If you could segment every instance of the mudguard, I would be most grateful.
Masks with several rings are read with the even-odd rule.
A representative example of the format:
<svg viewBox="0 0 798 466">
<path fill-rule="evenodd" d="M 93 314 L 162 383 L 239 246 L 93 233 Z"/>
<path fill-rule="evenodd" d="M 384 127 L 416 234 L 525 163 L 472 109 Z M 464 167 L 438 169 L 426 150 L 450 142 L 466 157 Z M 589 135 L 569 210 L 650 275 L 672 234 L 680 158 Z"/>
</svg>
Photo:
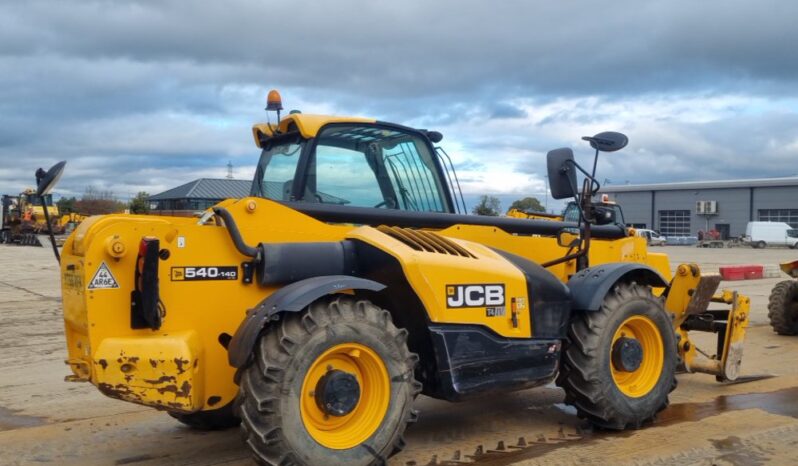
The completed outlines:
<svg viewBox="0 0 798 466">
<path fill-rule="evenodd" d="M 576 311 L 595 311 L 599 310 L 603 300 L 614 284 L 620 281 L 634 281 L 639 284 L 655 287 L 667 287 L 668 283 L 655 269 L 638 263 L 611 263 L 587 268 L 572 276 L 567 285 L 571 292 L 572 304 L 572 309 Z"/>
<path fill-rule="evenodd" d="M 357 290 L 380 291 L 386 287 L 382 284 L 371 280 L 343 275 L 313 277 L 298 281 L 281 288 L 262 301 L 259 305 L 247 312 L 247 316 L 238 328 L 228 345 L 228 360 L 230 365 L 236 368 L 240 368 L 244 366 L 252 352 L 262 329 L 280 312 L 296 312 L 300 311 L 317 299 L 328 294 L 348 290 Z"/>
</svg>

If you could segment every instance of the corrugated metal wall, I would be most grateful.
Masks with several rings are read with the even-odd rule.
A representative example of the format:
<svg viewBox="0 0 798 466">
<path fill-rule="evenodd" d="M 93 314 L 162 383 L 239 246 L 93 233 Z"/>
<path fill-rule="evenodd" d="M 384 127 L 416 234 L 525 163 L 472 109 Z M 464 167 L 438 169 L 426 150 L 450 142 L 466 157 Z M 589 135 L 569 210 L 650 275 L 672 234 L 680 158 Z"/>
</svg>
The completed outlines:
<svg viewBox="0 0 798 466">
<path fill-rule="evenodd" d="M 699 230 L 712 229 L 717 224 L 728 224 L 730 237 L 744 235 L 746 225 L 751 219 L 756 220 L 758 209 L 798 209 L 798 187 L 757 187 L 753 188 L 693 189 L 679 190 L 648 191 L 609 193 L 610 198 L 622 206 L 627 223 L 644 224 L 648 227 L 659 230 L 659 210 L 689 210 L 691 214 L 690 232 L 695 236 Z M 696 213 L 696 202 L 713 200 L 718 202 L 718 214 L 707 218 Z M 654 199 L 654 209 L 652 213 L 652 195 Z M 753 206 L 750 204 L 753 190 Z"/>
</svg>

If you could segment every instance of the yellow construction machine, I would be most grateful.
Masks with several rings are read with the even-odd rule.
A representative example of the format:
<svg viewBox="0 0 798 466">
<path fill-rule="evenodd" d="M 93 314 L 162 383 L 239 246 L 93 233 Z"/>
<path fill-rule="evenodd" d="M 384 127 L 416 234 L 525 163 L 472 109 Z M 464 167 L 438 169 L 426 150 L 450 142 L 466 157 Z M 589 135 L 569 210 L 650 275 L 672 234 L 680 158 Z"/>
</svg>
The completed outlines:
<svg viewBox="0 0 798 466">
<path fill-rule="evenodd" d="M 527 211 L 515 208 L 512 208 L 507 211 L 506 216 L 516 218 L 538 219 L 574 222 L 579 221 L 580 211 L 578 204 L 574 201 L 568 202 L 560 215 L 536 211 Z M 597 218 L 597 224 L 601 225 L 612 224 L 625 225 L 625 221 L 622 209 L 617 203 L 610 201 L 608 196 L 603 194 L 600 202 L 593 202 L 593 206 L 596 210 L 600 209 L 600 214 Z"/>
<path fill-rule="evenodd" d="M 17 196 L 3 195 L 0 199 L 0 243 L 14 243 L 23 245 L 42 246 L 37 236 L 47 231 L 47 220 L 42 203 L 42 199 L 48 203 L 47 212 L 53 227 L 59 230 L 59 226 L 54 221 L 59 214 L 58 207 L 52 204 L 51 196 L 47 195 L 44 199 L 36 194 L 33 189 L 27 189 Z"/>
<path fill-rule="evenodd" d="M 64 319 L 72 381 L 90 382 L 108 396 L 164 410 L 183 423 L 199 428 L 221 428 L 241 424 L 247 446 L 260 464 L 378 465 L 403 447 L 402 432 L 417 418 L 411 404 L 419 393 L 451 401 L 556 382 L 580 416 L 609 429 L 636 428 L 648 422 L 667 405 L 677 366 L 729 380 L 737 378 L 748 317 L 749 299 L 734 292 L 716 293 L 720 277 L 702 274 L 695 264 L 680 265 L 673 277 L 666 255 L 648 253 L 644 238 L 629 236 L 626 229 L 614 224 L 598 225 L 602 210 L 591 202 L 598 186 L 593 173 L 583 170 L 570 149 L 555 149 L 546 156 L 553 197 L 577 199 L 577 222 L 469 216 L 449 157 L 438 147 L 442 134 L 364 118 L 291 114 L 281 119 L 279 94 L 270 92 L 267 110 L 277 112 L 276 124 L 255 124 L 252 134 L 261 152 L 249 198 L 225 200 L 196 218 L 131 215 L 94 216 L 82 222 L 64 245 L 61 266 Z M 617 151 L 627 144 L 625 135 L 607 132 L 586 139 L 597 153 Z M 694 330 L 717 333 L 717 354 L 703 358 L 689 337 Z M 48 172 L 38 190 L 45 193 L 58 173 Z M 577 171 L 586 175 L 579 190 Z"/>
<path fill-rule="evenodd" d="M 780 263 L 780 267 L 783 272 L 794 279 L 779 282 L 773 288 L 769 297 L 768 310 L 768 315 L 771 326 L 775 332 L 781 335 L 798 335 L 798 279 L 798 260 Z"/>
<path fill-rule="evenodd" d="M 56 224 L 56 228 L 59 234 L 68 234 L 75 230 L 78 225 L 88 217 L 88 215 L 85 215 L 74 212 L 70 212 L 62 215 L 58 219 Z"/>
</svg>

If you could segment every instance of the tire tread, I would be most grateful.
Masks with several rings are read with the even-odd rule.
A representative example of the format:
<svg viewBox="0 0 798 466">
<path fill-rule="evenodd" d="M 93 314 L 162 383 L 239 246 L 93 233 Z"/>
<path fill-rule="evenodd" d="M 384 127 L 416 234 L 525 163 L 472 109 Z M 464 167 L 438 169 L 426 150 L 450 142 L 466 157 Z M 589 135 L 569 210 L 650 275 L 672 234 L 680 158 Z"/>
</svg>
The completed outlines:
<svg viewBox="0 0 798 466">
<path fill-rule="evenodd" d="M 284 314 L 279 323 L 263 333 L 255 350 L 255 356 L 248 366 L 239 369 L 240 391 L 234 407 L 241 418 L 242 437 L 253 453 L 255 461 L 259 464 L 269 466 L 302 465 L 301 456 L 293 450 L 280 426 L 280 406 L 281 387 L 287 368 L 296 357 L 301 357 L 301 346 L 314 334 L 334 323 L 359 322 L 367 321 L 381 327 L 386 336 L 397 343 L 398 347 L 403 349 L 403 354 L 396 355 L 408 368 L 403 378 L 409 384 L 412 400 L 421 390 L 421 385 L 414 377 L 414 369 L 419 357 L 407 349 L 407 330 L 396 328 L 389 313 L 368 301 L 340 295 L 330 299 L 314 302 L 304 312 Z M 404 407 L 392 442 L 383 449 L 384 458 L 378 454 L 372 464 L 384 464 L 386 458 L 400 451 L 404 446 L 403 432 L 408 424 L 415 422 L 417 415 L 408 402 Z"/>
<path fill-rule="evenodd" d="M 798 281 L 794 280 L 786 280 L 776 284 L 772 290 L 769 297 L 768 308 L 768 316 L 771 326 L 775 332 L 781 335 L 798 335 L 798 315 L 796 315 L 796 311 L 791 304 L 794 303 L 794 297 L 798 296 Z"/>
<path fill-rule="evenodd" d="M 639 428 L 643 424 L 652 421 L 654 416 L 668 405 L 667 395 L 653 413 L 645 415 L 641 418 L 638 414 L 625 412 L 614 404 L 610 397 L 610 390 L 614 390 L 613 380 L 607 380 L 597 362 L 601 360 L 599 356 L 601 338 L 612 315 L 626 302 L 633 299 L 645 300 L 661 308 L 663 302 L 653 296 L 648 288 L 644 288 L 633 283 L 622 283 L 617 285 L 605 299 L 599 311 L 583 313 L 572 322 L 564 348 L 560 371 L 556 380 L 557 385 L 565 390 L 567 403 L 575 406 L 579 417 L 584 418 L 601 427 L 611 429 Z M 668 393 L 676 387 L 676 380 L 673 376 Z"/>
</svg>

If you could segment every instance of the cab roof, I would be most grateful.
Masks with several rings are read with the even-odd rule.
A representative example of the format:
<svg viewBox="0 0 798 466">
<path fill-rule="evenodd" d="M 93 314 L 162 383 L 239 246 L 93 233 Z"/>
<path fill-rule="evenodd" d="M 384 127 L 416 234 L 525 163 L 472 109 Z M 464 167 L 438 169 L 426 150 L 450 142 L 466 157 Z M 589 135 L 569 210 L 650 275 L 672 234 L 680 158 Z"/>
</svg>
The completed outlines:
<svg viewBox="0 0 798 466">
<path fill-rule="evenodd" d="M 376 123 L 375 119 L 359 117 L 324 115 L 302 114 L 290 114 L 281 119 L 278 126 L 279 132 L 287 132 L 292 127 L 296 127 L 303 138 L 312 138 L 316 136 L 320 128 L 329 123 Z M 267 123 L 259 123 L 252 126 L 252 132 L 257 146 L 261 148 L 261 139 L 265 137 L 267 138 L 272 136 L 274 126 L 271 126 Z"/>
</svg>

